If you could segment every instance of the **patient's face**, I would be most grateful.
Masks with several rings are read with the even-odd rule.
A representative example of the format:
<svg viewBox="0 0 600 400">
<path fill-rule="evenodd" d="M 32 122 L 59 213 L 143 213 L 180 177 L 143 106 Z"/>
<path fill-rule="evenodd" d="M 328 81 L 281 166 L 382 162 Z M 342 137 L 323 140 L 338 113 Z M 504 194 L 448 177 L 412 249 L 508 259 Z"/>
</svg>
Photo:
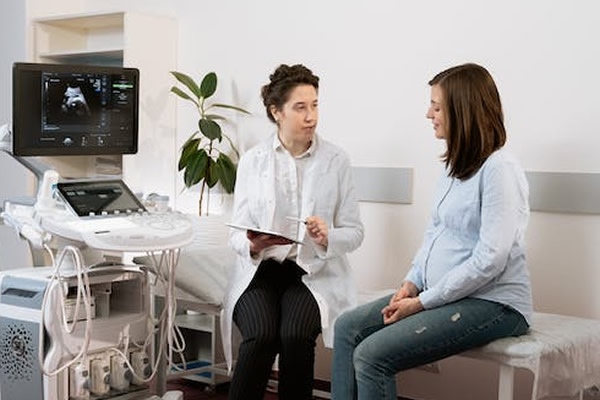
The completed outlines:
<svg viewBox="0 0 600 400">
<path fill-rule="evenodd" d="M 447 128 L 446 121 L 443 104 L 443 94 L 442 90 L 439 85 L 432 85 L 431 90 L 431 99 L 430 106 L 427 112 L 426 117 L 432 120 L 434 131 L 435 137 L 439 139 L 447 139 Z"/>
<path fill-rule="evenodd" d="M 274 110 L 273 114 L 278 123 L 280 137 L 284 144 L 292 142 L 297 143 L 304 143 L 308 147 L 313 138 L 318 121 L 318 94 L 316 89 L 311 85 L 298 85 L 290 93 L 288 101 L 282 106 L 281 110 Z"/>
</svg>

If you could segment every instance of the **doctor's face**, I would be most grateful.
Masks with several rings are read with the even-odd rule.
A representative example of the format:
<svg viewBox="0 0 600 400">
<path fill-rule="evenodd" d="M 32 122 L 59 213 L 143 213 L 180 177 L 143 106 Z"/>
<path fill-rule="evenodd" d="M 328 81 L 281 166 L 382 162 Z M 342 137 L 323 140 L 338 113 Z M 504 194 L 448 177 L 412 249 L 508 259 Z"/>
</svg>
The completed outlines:
<svg viewBox="0 0 600 400">
<path fill-rule="evenodd" d="M 426 114 L 426 118 L 431 119 L 433 125 L 435 137 L 439 139 L 447 139 L 447 131 L 446 120 L 443 103 L 444 100 L 442 90 L 439 85 L 435 84 L 431 88 L 431 99 L 430 106 Z"/>
<path fill-rule="evenodd" d="M 312 85 L 302 84 L 292 89 L 287 100 L 280 109 L 273 108 L 272 114 L 277 122 L 279 130 L 280 140 L 285 143 L 302 143 L 307 145 L 312 141 L 316 128 L 318 120 L 318 95 L 317 91 Z"/>
</svg>

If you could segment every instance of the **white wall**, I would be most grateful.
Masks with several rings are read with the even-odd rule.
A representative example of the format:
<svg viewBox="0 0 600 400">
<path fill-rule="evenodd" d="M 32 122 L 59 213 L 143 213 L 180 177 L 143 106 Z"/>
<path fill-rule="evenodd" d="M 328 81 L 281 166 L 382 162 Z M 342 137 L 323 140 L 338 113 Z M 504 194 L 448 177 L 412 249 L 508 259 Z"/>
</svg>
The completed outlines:
<svg viewBox="0 0 600 400">
<path fill-rule="evenodd" d="M 276 0 L 245 2 L 224 1 L 220 2 L 179 1 L 172 4 L 160 1 L 129 0 L 124 6 L 130 10 L 175 16 L 179 23 L 179 69 L 198 77 L 213 69 L 220 75 L 219 95 L 223 101 L 233 101 L 251 110 L 255 116 L 237 119 L 237 136 L 242 148 L 246 148 L 271 131 L 260 102 L 259 89 L 275 66 L 282 62 L 303 62 L 322 77 L 320 134 L 346 148 L 355 165 L 384 166 L 405 166 L 415 168 L 414 204 L 409 206 L 363 204 L 362 209 L 368 233 L 365 245 L 352 257 L 367 288 L 386 286 L 389 278 L 402 276 L 419 242 L 428 213 L 433 181 L 442 167 L 435 159 L 443 150 L 442 144 L 434 140 L 430 124 L 424 117 L 429 97 L 428 79 L 440 70 L 457 63 L 475 61 L 487 66 L 497 80 L 504 103 L 510 146 L 527 170 L 600 172 L 600 162 L 596 154 L 600 141 L 594 121 L 600 110 L 597 94 L 600 82 L 594 78 L 600 66 L 598 35 L 600 31 L 600 5 L 591 0 L 566 4 L 541 0 L 527 2 L 509 1 L 493 5 L 472 0 L 436 1 L 419 4 L 395 1 L 349 2 L 344 4 L 312 0 L 285 5 Z M 593 251 L 582 254 L 578 239 L 561 245 L 560 254 L 569 254 L 569 271 L 551 256 L 542 259 L 542 254 L 552 253 L 556 248 L 542 250 L 546 238 L 560 241 L 565 229 L 577 236 L 600 228 L 598 216 L 582 217 L 533 214 L 530 230 L 530 254 L 534 277 L 552 270 L 556 276 L 567 277 L 578 267 L 594 263 Z M 194 128 L 195 116 L 186 103 L 179 104 L 179 136 L 182 141 Z M 561 310 L 588 316 L 600 316 L 597 306 L 599 297 L 589 297 L 583 309 L 566 299 Z M 83 7 L 87 12 L 123 8 L 118 0 L 88 0 Z M 536 298 L 546 298 L 545 286 L 536 282 Z M 560 223 L 561 229 L 551 237 L 546 226 Z M 589 273 L 600 275 L 593 269 L 585 269 Z"/>
<path fill-rule="evenodd" d="M 363 204 L 361 208 L 367 234 L 364 244 L 351 258 L 363 289 L 385 288 L 403 277 L 420 242 L 428 213 L 433 183 L 442 168 L 436 157 L 443 151 L 442 143 L 434 141 L 431 125 L 424 117 L 429 100 L 428 80 L 439 71 L 455 64 L 471 61 L 485 65 L 495 77 L 503 99 L 510 146 L 527 170 L 589 172 L 600 173 L 600 135 L 597 128 L 600 60 L 600 3 L 593 0 L 563 2 L 542 0 L 491 2 L 468 0 L 413 2 L 386 0 L 335 2 L 312 0 L 293 2 L 277 0 L 234 1 L 160 0 L 82 0 L 82 10 L 88 12 L 121 9 L 174 16 L 179 22 L 178 69 L 196 76 L 215 70 L 221 79 L 218 94 L 222 102 L 233 102 L 254 112 L 254 117 L 235 119 L 236 135 L 242 149 L 248 148 L 272 129 L 265 117 L 259 95 L 260 87 L 279 63 L 304 63 L 321 77 L 320 104 L 321 111 L 320 134 L 345 148 L 355 165 L 415 168 L 414 201 L 412 205 Z M 537 310 L 600 318 L 600 262 L 600 217 L 533 213 L 528 234 L 528 253 Z M 465 385 L 451 385 L 453 369 L 443 364 L 441 377 L 424 377 L 436 382 L 439 393 L 424 392 L 423 374 L 415 373 L 401 380 L 405 393 L 424 398 L 465 398 L 463 387 L 475 380 L 463 377 Z M 179 141 L 183 141 L 194 128 L 196 118 L 188 104 L 178 104 Z M 318 376 L 328 377 L 327 355 L 316 368 Z M 494 389 L 483 383 L 479 398 L 489 398 Z M 182 195 L 181 205 L 188 204 L 197 194 Z"/>
<path fill-rule="evenodd" d="M 17 61 L 23 61 L 25 57 L 25 4 L 20 0 L 8 0 L 0 2 L 0 59 L 0 125 L 12 122 L 12 62 Z M 4 152 L 0 152 L 0 208 L 2 208 L 4 200 L 17 196 L 23 196 L 27 194 L 28 186 L 28 171 Z M 8 227 L 0 225 L 0 270 L 18 267 L 29 266 L 31 262 L 29 251 L 24 242 L 17 238 L 15 231 Z"/>
</svg>

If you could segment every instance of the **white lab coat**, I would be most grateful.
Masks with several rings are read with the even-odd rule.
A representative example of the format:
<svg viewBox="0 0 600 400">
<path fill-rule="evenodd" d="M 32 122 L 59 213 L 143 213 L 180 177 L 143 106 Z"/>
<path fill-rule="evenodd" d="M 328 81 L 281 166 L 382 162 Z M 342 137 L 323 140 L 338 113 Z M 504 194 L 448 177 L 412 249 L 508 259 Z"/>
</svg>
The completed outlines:
<svg viewBox="0 0 600 400">
<path fill-rule="evenodd" d="M 350 163 L 348 157 L 341 149 L 317 137 L 317 150 L 310 156 L 315 158 L 308 166 L 303 179 L 301 212 L 302 216 L 316 215 L 324 219 L 329 228 L 327 248 L 315 244 L 310 238 L 304 225 L 300 226 L 299 237 L 309 244 L 299 246 L 296 263 L 308 273 L 301 278 L 315 298 L 319 308 L 325 346 L 333 347 L 333 322 L 338 315 L 356 305 L 356 290 L 346 253 L 353 251 L 362 243 L 364 231 L 352 182 Z M 236 182 L 233 223 L 265 229 L 272 228 L 275 209 L 275 156 L 273 146 L 274 136 L 247 151 L 239 162 Z M 261 260 L 250 257 L 249 244 L 245 231 L 232 230 L 229 243 L 237 254 L 236 261 L 232 267 L 229 278 L 229 284 L 221 314 L 221 327 L 225 356 L 230 369 L 232 361 L 232 317 L 235 304 L 251 281 Z"/>
</svg>

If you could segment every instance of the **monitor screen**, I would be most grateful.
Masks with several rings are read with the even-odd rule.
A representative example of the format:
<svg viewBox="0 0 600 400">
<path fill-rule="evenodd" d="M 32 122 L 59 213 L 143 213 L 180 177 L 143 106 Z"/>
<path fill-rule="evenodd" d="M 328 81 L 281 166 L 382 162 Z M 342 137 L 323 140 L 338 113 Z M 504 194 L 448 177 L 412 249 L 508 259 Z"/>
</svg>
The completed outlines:
<svg viewBox="0 0 600 400">
<path fill-rule="evenodd" d="M 72 211 L 80 217 L 108 216 L 123 215 L 139 212 L 144 212 L 146 209 L 125 184 L 120 180 L 96 180 L 92 181 L 76 181 L 58 182 L 57 189 L 60 195 Z"/>
<path fill-rule="evenodd" d="M 132 154 L 137 152 L 138 132 L 138 117 L 139 73 L 138 69 L 100 66 L 80 66 L 64 64 L 14 63 L 13 68 L 13 154 L 19 156 L 64 155 Z"/>
</svg>

